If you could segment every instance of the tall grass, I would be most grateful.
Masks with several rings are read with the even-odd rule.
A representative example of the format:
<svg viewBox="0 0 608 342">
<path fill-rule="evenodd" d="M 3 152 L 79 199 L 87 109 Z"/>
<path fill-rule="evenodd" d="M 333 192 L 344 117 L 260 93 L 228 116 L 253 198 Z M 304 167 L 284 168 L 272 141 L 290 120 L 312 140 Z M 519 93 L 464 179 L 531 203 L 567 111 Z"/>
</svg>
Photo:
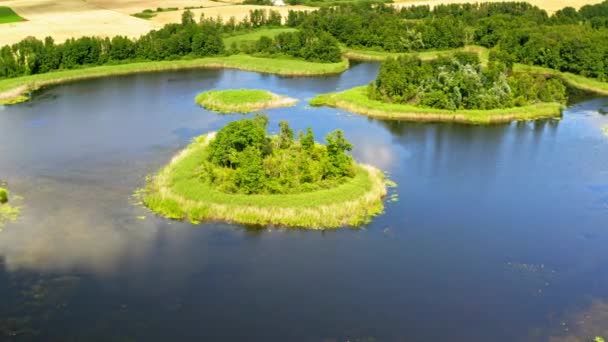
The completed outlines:
<svg viewBox="0 0 608 342">
<path fill-rule="evenodd" d="M 233 90 L 213 90 L 201 93 L 195 98 L 195 102 L 207 109 L 223 113 L 250 113 L 256 111 L 273 108 L 291 106 L 296 104 L 297 100 L 291 98 L 280 96 L 265 90 L 245 89 L 235 89 Z"/>
<path fill-rule="evenodd" d="M 349 67 L 348 61 L 344 60 L 338 63 L 317 63 L 293 59 L 281 59 L 254 57 L 247 55 L 233 55 L 222 57 L 211 57 L 196 59 L 187 59 L 172 61 L 158 61 L 99 66 L 70 70 L 66 70 L 0 80 L 0 104 L 11 104 L 26 101 L 28 93 L 41 87 L 85 79 L 148 72 L 154 72 L 172 70 L 206 68 L 225 68 L 251 71 L 288 76 L 309 76 L 341 73 Z"/>
<path fill-rule="evenodd" d="M 460 110 L 454 111 L 403 104 L 388 103 L 369 99 L 366 86 L 362 86 L 341 92 L 320 95 L 312 99 L 310 104 L 314 106 L 329 106 L 344 109 L 356 113 L 372 117 L 428 122 L 455 122 L 477 124 L 501 123 L 522 120 L 532 120 L 546 118 L 561 117 L 562 104 L 554 103 L 539 103 L 522 107 L 488 110 Z"/>
<path fill-rule="evenodd" d="M 25 20 L 16 13 L 10 8 L 5 6 L 0 6 L 0 24 L 6 23 L 10 23 L 23 21 Z"/>
<path fill-rule="evenodd" d="M 334 188 L 311 192 L 286 195 L 251 195 L 222 193 L 194 176 L 195 170 L 206 159 L 206 145 L 213 139 L 214 134 L 200 137 L 172 159 L 170 163 L 149 180 L 142 200 L 145 205 L 158 214 L 173 219 L 187 219 L 193 222 L 208 220 L 222 220 L 232 222 L 251 224 L 271 224 L 319 229 L 361 225 L 383 211 L 383 198 L 386 194 L 386 186 L 382 172 L 370 166 L 363 165 L 359 166 L 356 177 Z"/>
</svg>

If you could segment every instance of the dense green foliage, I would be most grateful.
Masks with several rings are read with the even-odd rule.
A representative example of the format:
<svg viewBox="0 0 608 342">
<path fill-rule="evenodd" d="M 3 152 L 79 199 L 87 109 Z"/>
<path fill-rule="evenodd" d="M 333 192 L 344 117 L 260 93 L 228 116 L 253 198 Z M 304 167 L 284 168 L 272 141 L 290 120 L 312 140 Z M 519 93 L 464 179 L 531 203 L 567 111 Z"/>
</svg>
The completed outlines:
<svg viewBox="0 0 608 342">
<path fill-rule="evenodd" d="M 494 109 L 528 105 L 538 102 L 566 102 L 566 88 L 560 80 L 541 75 L 533 76 L 521 73 L 512 73 L 506 62 L 495 54 L 491 55 L 488 67 L 482 68 L 478 55 L 474 53 L 458 53 L 448 57 L 440 57 L 425 63 L 417 57 L 406 57 L 390 58 L 382 65 L 377 79 L 370 85 L 369 92 L 370 99 L 378 99 L 386 102 L 405 103 L 441 109 L 457 110 L 462 109 Z"/>
<path fill-rule="evenodd" d="M 267 136 L 266 131 L 268 120 L 265 116 L 256 115 L 253 119 L 244 119 L 232 122 L 219 131 L 209 146 L 207 161 L 200 166 L 198 174 L 201 180 L 212 185 L 220 191 L 230 193 L 259 194 L 286 194 L 313 191 L 333 187 L 342 183 L 355 175 L 356 168 L 351 156 L 345 153 L 353 148 L 347 140 L 339 129 L 326 135 L 327 146 L 315 144 L 313 131 L 309 127 L 305 133 L 300 132 L 296 139 L 293 131 L 286 122 L 280 122 L 278 136 Z"/>
<path fill-rule="evenodd" d="M 281 24 L 281 15 L 275 11 L 252 10 L 249 17 L 237 23 L 233 18 L 224 24 L 218 20 L 202 18 L 197 24 L 191 11 L 184 11 L 181 24 L 167 24 L 161 29 L 152 31 L 136 40 L 120 36 L 109 38 L 86 37 L 68 40 L 62 44 L 56 44 L 52 38 L 48 37 L 43 41 L 30 37 L 16 44 L 0 48 L 0 79 L 44 73 L 55 70 L 72 69 L 84 66 L 91 66 L 139 61 L 156 61 L 222 55 L 229 53 L 240 53 L 239 49 L 226 50 L 223 41 L 223 36 L 266 26 L 277 26 Z M 339 52 L 336 41 L 331 37 L 315 37 L 309 34 L 296 42 L 302 45 L 281 52 L 286 55 L 304 58 L 309 61 L 328 62 L 339 61 Z M 334 45 L 328 46 L 329 42 Z"/>
<path fill-rule="evenodd" d="M 459 48 L 472 43 L 502 50 L 517 62 L 542 66 L 604 80 L 608 72 L 608 0 L 601 4 L 584 6 L 578 12 L 572 8 L 566 8 L 549 17 L 545 11 L 523 2 L 438 5 L 432 8 L 425 6 L 405 7 L 399 10 L 383 5 L 362 2 L 308 12 L 290 14 L 286 24 L 295 27 L 300 27 L 319 32 L 328 32 L 348 47 L 374 49 L 393 52 L 404 52 Z"/>
<path fill-rule="evenodd" d="M 7 203 L 8 201 L 8 194 L 9 196 L 8 190 L 4 189 L 5 188 L 0 187 L 0 204 Z"/>
<path fill-rule="evenodd" d="M 24 20 L 24 19 L 14 12 L 11 8 L 3 6 L 0 6 L 0 24 L 6 23 L 19 22 Z"/>
<path fill-rule="evenodd" d="M 63 44 L 55 44 L 49 37 L 43 42 L 33 38 L 28 38 L 17 44 L 0 48 L 0 78 L 16 77 L 55 70 L 138 60 L 167 60 L 224 54 L 246 53 L 267 56 L 286 56 L 318 62 L 337 62 L 340 57 L 338 43 L 357 49 L 372 49 L 391 52 L 412 52 L 461 48 L 474 43 L 502 53 L 505 60 L 544 67 L 605 81 L 608 76 L 608 1 L 595 5 L 584 6 L 579 10 L 567 7 L 550 16 L 545 11 L 523 2 L 436 5 L 432 8 L 428 6 L 415 6 L 398 9 L 379 2 L 367 1 L 356 1 L 322 8 L 316 11 L 290 11 L 285 19 L 277 11 L 256 9 L 245 19 L 239 22 L 234 17 L 223 23 L 216 20 L 201 18 L 197 24 L 189 10 L 184 12 L 181 24 L 169 24 L 134 41 L 121 37 L 106 39 L 87 37 L 69 40 Z M 234 42 L 224 47 L 222 37 L 265 27 L 280 27 L 284 25 L 298 30 L 269 37 L 262 36 L 254 42 Z"/>
</svg>

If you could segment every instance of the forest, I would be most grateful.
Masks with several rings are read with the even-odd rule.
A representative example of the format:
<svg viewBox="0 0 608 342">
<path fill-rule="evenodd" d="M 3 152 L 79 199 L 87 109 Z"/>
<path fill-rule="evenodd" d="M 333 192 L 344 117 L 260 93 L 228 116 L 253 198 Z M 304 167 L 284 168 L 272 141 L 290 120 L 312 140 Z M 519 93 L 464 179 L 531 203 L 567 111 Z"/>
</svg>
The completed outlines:
<svg viewBox="0 0 608 342">
<path fill-rule="evenodd" d="M 352 145 L 348 142 L 340 130 L 330 132 L 325 138 L 327 145 L 316 144 L 311 127 L 305 133 L 300 131 L 296 137 L 286 121 L 280 122 L 278 135 L 269 137 L 266 133 L 268 118 L 262 114 L 253 117 L 231 122 L 219 131 L 211 142 L 207 150 L 207 158 L 198 169 L 197 174 L 201 181 L 205 182 L 222 192 L 250 194 L 286 194 L 299 193 L 331 188 L 355 176 L 356 166 L 351 156 L 345 152 L 352 150 Z"/>
<path fill-rule="evenodd" d="M 608 1 L 595 5 L 587 5 L 577 10 L 568 6 L 550 16 L 543 10 L 524 2 L 438 5 L 432 8 L 428 6 L 415 6 L 398 9 L 380 2 L 359 1 L 319 9 L 315 11 L 290 11 L 285 19 L 277 11 L 251 10 L 249 17 L 239 22 L 232 18 L 225 22 L 211 18 L 200 18 L 197 23 L 190 11 L 184 11 L 181 24 L 171 24 L 133 40 L 124 37 L 102 38 L 87 37 L 69 40 L 58 45 L 49 37 L 43 41 L 33 38 L 0 49 L 0 78 L 6 78 L 88 66 L 137 61 L 153 61 L 244 53 L 263 56 L 296 58 L 317 62 L 337 62 L 340 58 L 340 44 L 347 47 L 393 52 L 409 52 L 452 49 L 470 45 L 479 45 L 500 51 L 514 62 L 546 67 L 604 81 L 608 78 Z M 280 27 L 298 28 L 298 32 L 287 32 L 273 38 L 263 37 L 251 44 L 224 46 L 223 37 L 264 27 Z"/>
<path fill-rule="evenodd" d="M 500 53 L 492 53 L 487 67 L 482 67 L 479 57 L 476 53 L 467 53 L 463 52 L 425 62 L 416 57 L 401 57 L 387 60 L 382 65 L 376 80 L 369 85 L 368 94 L 369 98 L 392 103 L 404 103 L 440 109 L 458 110 L 463 109 L 494 109 L 528 105 L 539 102 L 555 102 L 564 103 L 566 99 L 566 86 L 558 79 L 542 75 L 531 75 L 527 73 L 514 73 Z"/>
</svg>

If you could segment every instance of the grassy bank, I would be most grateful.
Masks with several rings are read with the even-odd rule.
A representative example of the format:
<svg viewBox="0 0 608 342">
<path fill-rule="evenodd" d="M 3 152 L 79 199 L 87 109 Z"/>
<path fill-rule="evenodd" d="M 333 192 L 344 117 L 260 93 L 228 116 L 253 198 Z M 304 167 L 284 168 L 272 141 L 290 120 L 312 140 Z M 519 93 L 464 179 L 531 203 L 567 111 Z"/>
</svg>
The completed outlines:
<svg viewBox="0 0 608 342">
<path fill-rule="evenodd" d="M 514 65 L 514 72 L 522 72 L 536 74 L 550 75 L 558 78 L 562 80 L 571 87 L 581 90 L 602 95 L 608 96 L 608 83 L 586 77 L 542 67 L 519 64 Z"/>
<path fill-rule="evenodd" d="M 489 50 L 483 47 L 471 45 L 459 49 L 443 50 L 436 50 L 416 52 L 402 53 L 387 52 L 383 51 L 364 49 L 355 49 L 344 47 L 342 49 L 344 57 L 354 60 L 361 61 L 376 61 L 380 62 L 392 57 L 393 58 L 401 56 L 417 56 L 423 60 L 431 60 L 436 58 L 439 56 L 448 56 L 453 54 L 456 52 L 475 52 L 479 54 L 483 63 L 486 64 L 489 56 Z"/>
<path fill-rule="evenodd" d="M 288 76 L 309 76 L 341 73 L 348 68 L 348 61 L 344 60 L 339 63 L 316 63 L 293 59 L 282 59 L 262 58 L 245 55 L 233 55 L 224 57 L 212 57 L 188 60 L 166 61 L 142 62 L 126 64 L 110 65 L 71 70 L 60 71 L 8 79 L 0 80 L 0 104 L 11 104 L 26 101 L 28 93 L 41 87 L 73 81 L 86 79 L 146 72 L 154 72 L 172 70 L 206 68 L 224 68 L 235 69 Z"/>
<path fill-rule="evenodd" d="M 311 100 L 311 106 L 327 106 L 339 108 L 352 112 L 372 117 L 425 122 L 454 122 L 476 124 L 502 123 L 521 120 L 530 120 L 560 117 L 562 106 L 557 103 L 540 103 L 523 107 L 488 110 L 460 110 L 454 111 L 422 107 L 412 105 L 387 103 L 369 99 L 367 95 L 367 86 L 363 86 L 340 92 L 320 95 Z"/>
<path fill-rule="evenodd" d="M 14 12 L 11 8 L 3 6 L 0 6 L 0 24 L 17 22 L 24 21 L 24 19 Z"/>
<path fill-rule="evenodd" d="M 334 228 L 345 226 L 357 226 L 366 222 L 372 217 L 382 212 L 383 208 L 382 198 L 386 195 L 386 187 L 382 172 L 370 166 L 360 166 L 354 178 L 334 188 L 311 192 L 286 195 L 256 195 L 230 194 L 219 191 L 192 175 L 206 158 L 205 148 L 215 135 L 210 134 L 196 139 L 185 149 L 174 157 L 169 164 L 150 179 L 143 194 L 143 203 L 149 208 L 160 215 L 174 219 L 187 219 L 193 222 L 208 220 L 218 220 L 248 224 L 272 224 L 286 226 L 304 227 L 313 229 Z"/>
<path fill-rule="evenodd" d="M 195 102 L 205 108 L 222 113 L 242 113 L 244 114 L 266 109 L 292 106 L 296 104 L 298 100 L 278 95 L 265 90 L 245 89 L 236 89 L 234 90 L 213 90 L 201 93 L 196 97 Z"/>
</svg>

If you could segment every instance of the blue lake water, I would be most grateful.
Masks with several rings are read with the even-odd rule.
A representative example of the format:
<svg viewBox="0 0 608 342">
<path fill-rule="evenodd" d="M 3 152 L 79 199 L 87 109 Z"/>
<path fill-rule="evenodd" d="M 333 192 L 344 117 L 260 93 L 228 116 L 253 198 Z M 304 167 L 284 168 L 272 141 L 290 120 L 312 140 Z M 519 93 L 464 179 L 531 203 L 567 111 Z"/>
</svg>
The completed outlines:
<svg viewBox="0 0 608 342">
<path fill-rule="evenodd" d="M 358 64 L 338 77 L 288 78 L 238 71 L 205 70 L 161 73 L 92 80 L 52 87 L 36 94 L 31 102 L 0 108 L 0 181 L 5 181 L 23 207 L 23 216 L 0 232 L 0 341 L 417 341 L 563 341 L 608 333 L 608 139 L 602 132 L 608 118 L 600 113 L 608 107 L 608 98 L 589 99 L 568 106 L 562 119 L 489 126 L 411 123 L 370 119 L 333 108 L 310 108 L 306 101 L 318 94 L 365 84 L 376 77 L 377 64 Z M 131 194 L 196 135 L 215 130 L 241 115 L 222 116 L 199 108 L 192 99 L 202 90 L 258 87 L 301 100 L 297 107 L 268 110 L 271 129 L 276 130 L 278 122 L 286 119 L 296 130 L 311 126 L 319 138 L 339 127 L 354 144 L 355 159 L 382 168 L 397 185 L 398 201 L 386 203 L 386 212 L 364 228 L 317 231 L 211 223 L 195 225 L 158 218 L 138 205 Z"/>
</svg>

